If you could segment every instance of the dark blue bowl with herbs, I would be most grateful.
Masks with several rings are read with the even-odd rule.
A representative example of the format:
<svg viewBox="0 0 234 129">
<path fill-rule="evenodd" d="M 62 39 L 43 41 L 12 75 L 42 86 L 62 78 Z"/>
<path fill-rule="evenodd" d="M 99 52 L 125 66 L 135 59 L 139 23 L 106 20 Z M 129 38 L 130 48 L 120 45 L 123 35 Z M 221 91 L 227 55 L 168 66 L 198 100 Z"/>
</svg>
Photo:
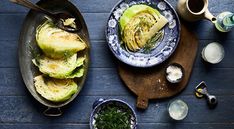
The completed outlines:
<svg viewBox="0 0 234 129">
<path fill-rule="evenodd" d="M 93 110 L 90 119 L 90 129 L 136 129 L 137 123 L 136 113 L 135 112 L 131 106 L 127 103 L 121 100 L 117 99 L 111 99 L 103 100 L 105 99 L 100 99 L 96 101 L 95 101 L 93 105 Z"/>
</svg>

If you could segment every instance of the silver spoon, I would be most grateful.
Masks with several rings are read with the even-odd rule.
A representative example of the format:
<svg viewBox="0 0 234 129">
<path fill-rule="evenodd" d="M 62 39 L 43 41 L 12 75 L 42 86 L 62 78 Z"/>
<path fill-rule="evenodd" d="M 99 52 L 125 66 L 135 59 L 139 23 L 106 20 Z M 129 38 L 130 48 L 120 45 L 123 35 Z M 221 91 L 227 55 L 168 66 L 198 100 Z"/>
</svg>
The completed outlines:
<svg viewBox="0 0 234 129">
<path fill-rule="evenodd" d="M 51 18 L 55 25 L 59 28 L 66 31 L 71 32 L 75 32 L 79 31 L 81 26 L 79 25 L 78 24 L 77 19 L 75 19 L 76 27 L 76 28 L 71 27 L 69 26 L 65 26 L 63 22 L 65 20 L 69 18 L 74 18 L 73 16 L 65 12 L 59 12 L 53 13 L 42 8 L 37 5 L 34 4 L 27 0 L 9 0 L 12 2 L 17 4 L 34 10 L 45 14 Z"/>
</svg>

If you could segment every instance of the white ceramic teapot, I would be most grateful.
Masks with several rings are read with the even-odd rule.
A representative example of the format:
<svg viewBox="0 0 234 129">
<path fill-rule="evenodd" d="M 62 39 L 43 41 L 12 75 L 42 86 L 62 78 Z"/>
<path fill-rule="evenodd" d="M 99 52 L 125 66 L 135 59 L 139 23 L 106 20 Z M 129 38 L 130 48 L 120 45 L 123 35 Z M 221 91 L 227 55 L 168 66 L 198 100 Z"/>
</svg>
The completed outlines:
<svg viewBox="0 0 234 129">
<path fill-rule="evenodd" d="M 178 0 L 177 9 L 177 10 L 179 14 L 184 20 L 191 21 L 195 21 L 199 20 L 204 19 L 210 20 L 211 22 L 215 23 L 216 19 L 210 12 L 208 8 L 208 0 Z"/>
</svg>

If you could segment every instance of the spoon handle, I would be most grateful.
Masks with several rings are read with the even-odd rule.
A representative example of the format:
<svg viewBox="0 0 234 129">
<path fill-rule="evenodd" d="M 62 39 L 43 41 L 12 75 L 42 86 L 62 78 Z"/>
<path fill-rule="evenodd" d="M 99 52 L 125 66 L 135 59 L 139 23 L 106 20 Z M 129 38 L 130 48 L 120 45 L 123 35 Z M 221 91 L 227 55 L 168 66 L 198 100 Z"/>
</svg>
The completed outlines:
<svg viewBox="0 0 234 129">
<path fill-rule="evenodd" d="M 27 0 L 9 0 L 12 2 L 25 7 L 32 9 L 36 11 L 38 11 L 47 15 L 51 17 L 49 18 L 55 18 L 54 14 L 42 8 L 37 5 L 34 4 Z"/>
</svg>

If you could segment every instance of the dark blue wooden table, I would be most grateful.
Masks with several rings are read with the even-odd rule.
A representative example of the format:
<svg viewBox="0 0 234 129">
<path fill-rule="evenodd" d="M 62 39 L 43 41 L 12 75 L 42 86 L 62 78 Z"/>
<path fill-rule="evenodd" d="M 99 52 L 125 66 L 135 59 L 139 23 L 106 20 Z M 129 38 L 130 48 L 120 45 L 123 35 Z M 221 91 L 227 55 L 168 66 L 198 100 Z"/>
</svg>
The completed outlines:
<svg viewBox="0 0 234 129">
<path fill-rule="evenodd" d="M 74 102 L 68 105 L 64 110 L 63 116 L 53 118 L 44 116 L 42 112 L 45 108 L 36 101 L 28 92 L 22 80 L 19 70 L 17 50 L 18 39 L 22 23 L 28 11 L 29 10 L 11 3 L 7 0 L 1 0 L 0 5 L 0 129 L 76 129 L 89 129 L 89 117 L 92 110 L 92 103 L 99 98 L 117 98 L 125 100 L 135 108 L 135 97 L 124 85 L 117 74 L 116 65 L 117 60 L 112 55 L 108 48 L 104 35 L 104 30 L 108 15 L 111 9 L 119 0 L 71 0 L 81 11 L 87 23 L 90 32 L 91 42 L 91 63 L 87 80 L 85 86 L 80 95 L 76 98 Z M 234 35 L 233 31 L 226 33 L 219 33 L 209 21 L 200 21 L 191 24 L 190 28 L 196 33 L 199 39 L 199 48 L 196 61 L 190 81 L 187 88 L 179 95 L 175 97 L 182 99 L 189 104 L 189 113 L 187 118 L 182 121 L 176 122 L 170 119 L 167 113 L 167 105 L 170 99 L 157 101 L 150 101 L 150 105 L 146 111 L 138 111 L 136 108 L 139 125 L 139 129 L 234 129 Z M 220 64 L 214 65 L 205 65 L 202 61 L 200 54 L 203 47 L 208 43 L 214 41 L 220 42 L 224 46 L 226 54 L 224 59 Z M 216 109 L 212 110 L 208 108 L 204 99 L 196 99 L 193 93 L 195 86 L 202 80 L 206 81 L 209 87 L 209 91 L 213 94 L 217 96 L 219 103 Z M 210 0 L 209 7 L 211 12 L 216 15 L 223 11 L 230 11 L 234 12 L 234 0 Z M 176 0 L 168 0 L 175 7 L 177 2 Z"/>
</svg>

